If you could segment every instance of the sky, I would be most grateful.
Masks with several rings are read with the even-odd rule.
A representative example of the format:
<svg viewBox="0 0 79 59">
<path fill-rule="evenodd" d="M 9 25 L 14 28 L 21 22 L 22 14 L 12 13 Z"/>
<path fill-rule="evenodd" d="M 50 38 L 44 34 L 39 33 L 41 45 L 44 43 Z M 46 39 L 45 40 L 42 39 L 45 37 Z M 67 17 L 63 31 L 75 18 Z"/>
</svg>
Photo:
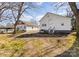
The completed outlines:
<svg viewBox="0 0 79 59">
<path fill-rule="evenodd" d="M 51 12 L 51 13 L 59 14 L 59 15 L 66 16 L 67 13 L 66 9 L 69 9 L 70 8 L 69 5 L 66 2 L 65 3 L 63 2 L 64 3 L 63 6 L 61 6 L 61 3 L 58 2 L 28 2 L 27 5 L 26 5 L 27 7 L 29 6 L 30 9 L 26 9 L 26 11 L 23 13 L 23 16 L 19 19 L 24 21 L 34 21 L 35 20 L 35 21 L 38 21 L 41 20 L 41 18 L 48 12 Z M 10 22 L 6 20 L 6 21 L 2 22 L 3 23 L 5 24 L 5 22 L 8 23 Z M 60 8 L 57 10 L 58 7 L 60 6 Z M 58 3 L 59 3 L 59 4 Z M 58 5 L 57 4 L 58 4 Z"/>
<path fill-rule="evenodd" d="M 67 5 L 67 3 L 64 4 L 64 6 L 61 7 L 61 8 L 59 8 L 59 10 L 57 11 L 57 8 L 58 6 L 56 6 L 57 3 L 56 2 L 33 2 L 32 5 L 34 5 L 36 8 L 33 8 L 31 7 L 31 9 L 27 9 L 26 11 L 28 11 L 23 14 L 24 16 L 20 19 L 26 21 L 36 20 L 36 21 L 39 21 L 47 12 L 51 12 L 51 13 L 59 14 L 59 15 L 62 15 L 65 16 L 67 13 L 66 10 L 69 6 Z M 56 11 L 57 11 L 57 12 Z"/>
</svg>

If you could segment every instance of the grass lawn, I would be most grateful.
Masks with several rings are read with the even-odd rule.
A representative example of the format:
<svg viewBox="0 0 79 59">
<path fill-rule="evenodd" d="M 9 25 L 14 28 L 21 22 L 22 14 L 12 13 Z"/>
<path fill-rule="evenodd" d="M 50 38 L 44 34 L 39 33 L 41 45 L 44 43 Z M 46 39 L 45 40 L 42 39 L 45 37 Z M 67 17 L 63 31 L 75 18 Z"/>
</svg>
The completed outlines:
<svg viewBox="0 0 79 59">
<path fill-rule="evenodd" d="M 24 39 L 23 41 L 23 38 L 10 39 L 12 38 L 7 35 L 9 34 L 0 34 L 0 56 L 5 56 L 3 57 L 8 56 L 55 56 L 60 54 L 69 49 L 73 44 L 76 38 L 76 36 L 72 34 L 68 35 L 67 37 L 60 40 L 58 39 L 54 39 L 53 37 L 51 38 L 44 38 L 38 39 L 40 38 L 34 39 L 34 38 L 30 40 L 26 40 Z"/>
</svg>

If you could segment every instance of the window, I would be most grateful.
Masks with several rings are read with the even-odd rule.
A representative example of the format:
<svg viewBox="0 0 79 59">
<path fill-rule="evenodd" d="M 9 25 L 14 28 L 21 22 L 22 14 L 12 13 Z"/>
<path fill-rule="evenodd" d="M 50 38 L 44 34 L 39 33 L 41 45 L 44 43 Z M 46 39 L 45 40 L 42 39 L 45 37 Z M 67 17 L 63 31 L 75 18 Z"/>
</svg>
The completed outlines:
<svg viewBox="0 0 79 59">
<path fill-rule="evenodd" d="M 46 24 L 42 24 L 42 26 L 46 26 Z"/>
<path fill-rule="evenodd" d="M 60 24 L 63 26 L 64 26 L 64 23 Z"/>
</svg>

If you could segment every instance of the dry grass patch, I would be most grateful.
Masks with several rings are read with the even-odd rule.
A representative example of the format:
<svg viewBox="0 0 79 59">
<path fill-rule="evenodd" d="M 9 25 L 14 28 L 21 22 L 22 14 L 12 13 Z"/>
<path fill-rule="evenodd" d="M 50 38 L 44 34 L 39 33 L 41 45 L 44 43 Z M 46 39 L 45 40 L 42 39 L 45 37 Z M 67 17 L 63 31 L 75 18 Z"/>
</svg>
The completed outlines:
<svg viewBox="0 0 79 59">
<path fill-rule="evenodd" d="M 7 35 L 3 35 L 1 36 L 0 34 L 0 56 L 55 56 L 62 53 L 70 48 L 73 44 L 76 38 L 76 36 L 71 34 L 72 35 L 68 35 L 67 38 L 66 36 L 64 40 L 64 38 L 62 39 L 57 39 L 59 38 L 55 39 L 51 37 L 52 38 L 44 38 L 36 39 L 32 38 L 31 40 L 26 40 L 24 39 L 23 41 L 23 38 L 18 38 L 20 39 L 16 38 L 16 41 L 14 38 L 14 40 L 9 38 Z"/>
</svg>

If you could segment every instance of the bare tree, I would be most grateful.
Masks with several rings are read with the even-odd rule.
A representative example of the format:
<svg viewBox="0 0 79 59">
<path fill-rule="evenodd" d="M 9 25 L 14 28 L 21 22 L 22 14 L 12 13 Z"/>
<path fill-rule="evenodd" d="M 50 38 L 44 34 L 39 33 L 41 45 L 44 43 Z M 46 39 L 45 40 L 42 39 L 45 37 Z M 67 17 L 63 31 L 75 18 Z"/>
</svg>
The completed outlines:
<svg viewBox="0 0 79 59">
<path fill-rule="evenodd" d="M 0 22 L 8 19 L 11 19 L 11 16 L 7 14 L 11 11 L 9 11 L 6 15 L 6 12 L 12 8 L 13 8 L 11 3 L 9 2 L 0 2 Z"/>
<path fill-rule="evenodd" d="M 15 5 L 12 9 L 11 8 L 13 17 L 15 20 L 14 29 L 14 33 L 13 31 L 14 35 L 16 32 L 16 28 L 17 24 L 21 17 L 21 15 L 22 17 L 24 12 L 28 14 L 33 17 L 33 15 L 32 15 L 27 11 L 25 10 L 30 9 L 32 9 L 33 11 L 33 7 L 35 11 L 35 9 L 39 8 L 34 6 L 34 5 L 31 4 L 33 3 L 27 3 L 21 2 L 16 4 L 18 5 L 16 7 Z"/>
<path fill-rule="evenodd" d="M 74 14 L 76 18 L 76 29 L 78 35 L 79 32 L 79 12 L 77 8 L 77 6 L 75 2 L 69 2 L 70 7 Z"/>
<path fill-rule="evenodd" d="M 15 24 L 14 25 L 14 32 L 13 32 L 15 35 L 16 31 L 16 27 L 19 20 L 21 16 L 24 11 L 23 9 L 24 3 L 25 2 L 21 2 L 19 3 L 17 9 L 18 7 L 17 13 L 17 17 L 14 16 L 14 13 L 13 15 L 16 20 Z M 13 11 L 12 12 L 13 14 Z"/>
<path fill-rule="evenodd" d="M 0 21 L 3 16 L 2 15 L 5 10 L 7 10 L 6 3 L 5 2 L 1 3 L 0 4 Z"/>
<path fill-rule="evenodd" d="M 11 3 L 11 2 L 2 2 L 0 3 L 0 21 L 4 21 L 4 20 L 10 20 L 10 21 L 13 20 L 12 18 L 14 18 L 15 21 L 15 24 L 14 24 L 14 33 L 16 33 L 16 27 L 19 20 L 22 14 L 25 10 L 23 7 L 24 6 L 24 2 L 20 2 L 18 3 L 18 2 L 13 2 Z M 16 12 L 16 16 L 14 15 L 14 12 Z M 11 14 L 13 15 L 11 16 Z M 10 13 L 10 16 L 9 13 Z M 12 11 L 12 13 L 11 12 Z M 12 16 L 14 16 L 12 17 Z M 7 13 L 6 13 L 7 12 Z"/>
</svg>

